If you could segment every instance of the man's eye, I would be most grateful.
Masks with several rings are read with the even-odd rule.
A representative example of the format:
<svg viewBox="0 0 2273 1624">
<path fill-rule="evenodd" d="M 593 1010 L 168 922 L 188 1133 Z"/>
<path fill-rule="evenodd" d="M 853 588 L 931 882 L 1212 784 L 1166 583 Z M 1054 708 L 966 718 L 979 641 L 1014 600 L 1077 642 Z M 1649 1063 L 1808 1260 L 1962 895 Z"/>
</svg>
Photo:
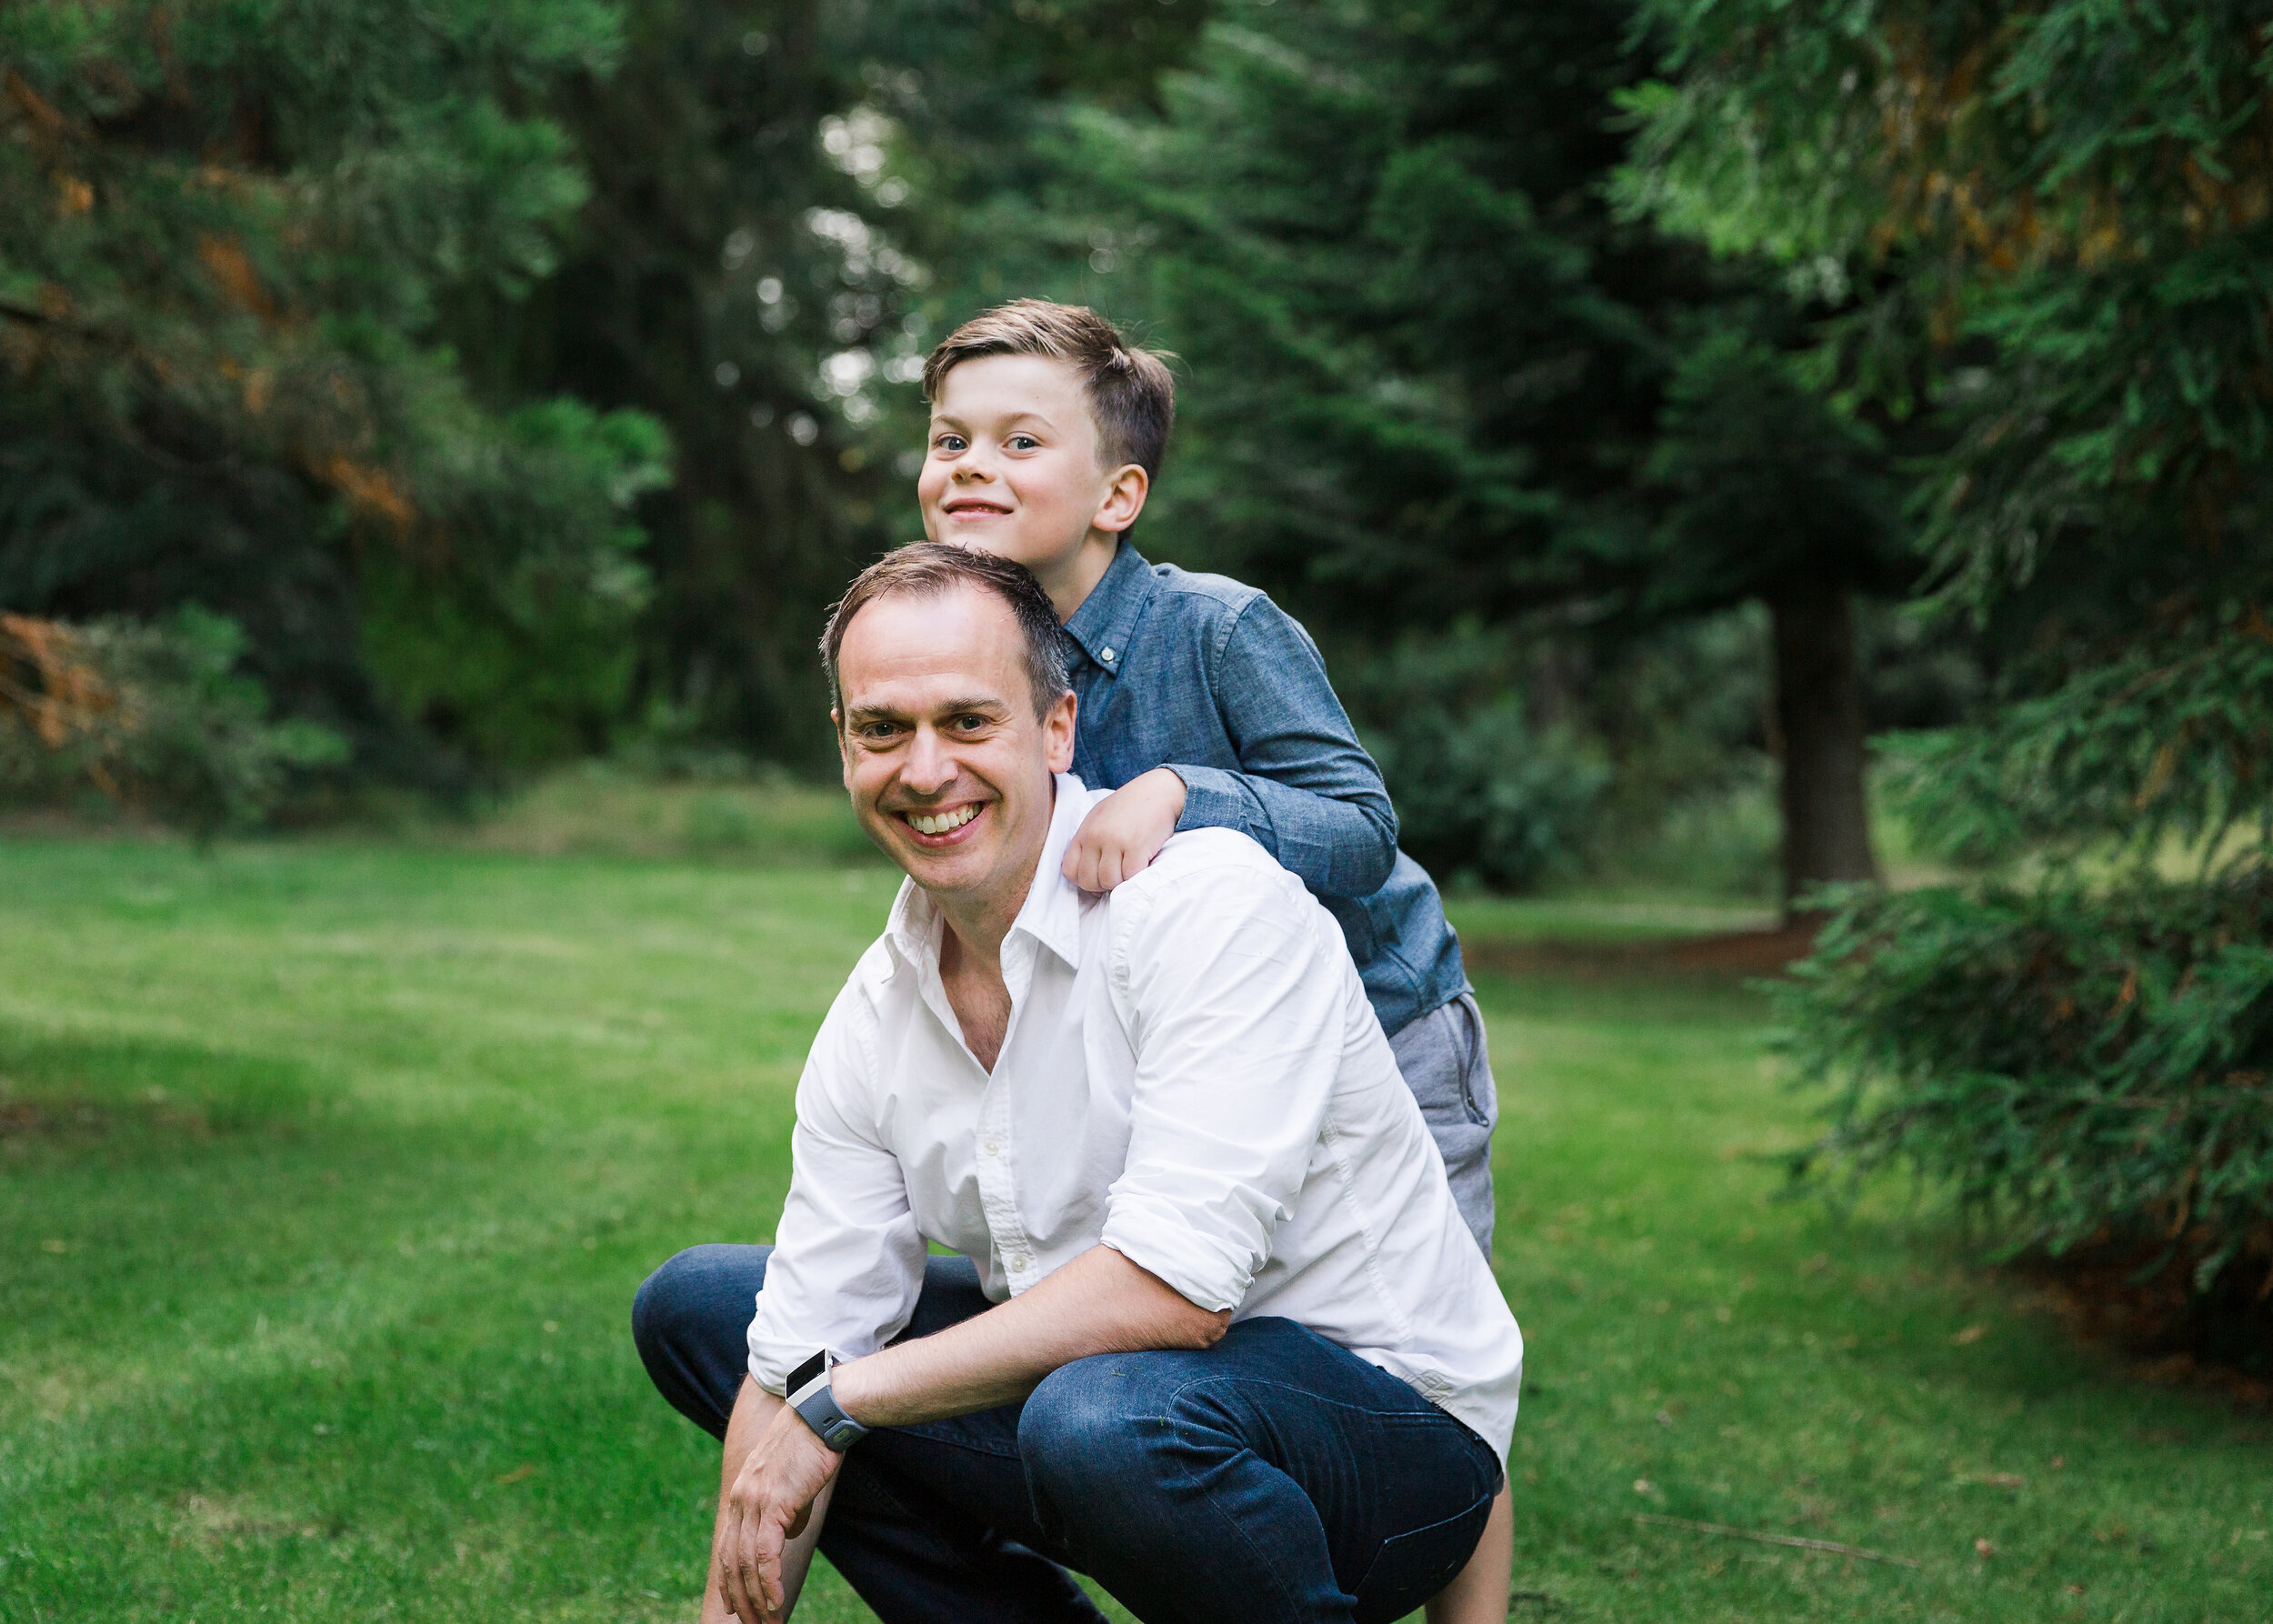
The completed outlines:
<svg viewBox="0 0 2273 1624">
<path fill-rule="evenodd" d="M 982 729 L 987 725 L 987 717 L 975 713 L 971 713 L 956 717 L 954 724 L 958 729 L 966 731 L 975 731 Z"/>
</svg>

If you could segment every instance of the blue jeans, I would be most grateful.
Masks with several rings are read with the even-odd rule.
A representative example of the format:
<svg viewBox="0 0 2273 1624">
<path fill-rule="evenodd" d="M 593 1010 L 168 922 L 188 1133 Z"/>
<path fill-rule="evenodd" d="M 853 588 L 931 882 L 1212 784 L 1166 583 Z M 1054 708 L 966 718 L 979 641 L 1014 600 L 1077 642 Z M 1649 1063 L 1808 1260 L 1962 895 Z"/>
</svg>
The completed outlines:
<svg viewBox="0 0 2273 1624">
<path fill-rule="evenodd" d="M 1503 1478 L 1499 1462 L 1483 1439 L 1401 1381 L 1287 1319 L 1263 1317 L 1237 1323 L 1213 1349 L 1094 1356 L 1058 1368 L 1022 1404 L 872 1434 L 845 1457 L 819 1548 L 886 1624 L 990 1619 L 1095 1624 L 1102 1618 L 1065 1569 L 1087 1572 L 1146 1624 L 1250 1624 L 1395 1619 L 1420 1606 L 1458 1572 L 1473 1551 Z M 634 1308 L 635 1339 L 649 1374 L 666 1400 L 714 1436 L 723 1437 L 746 1368 L 745 1335 L 771 1248 L 712 1244 L 680 1252 L 643 1284 Z M 928 1335 L 989 1308 L 967 1258 L 932 1257 L 907 1337 Z"/>
</svg>

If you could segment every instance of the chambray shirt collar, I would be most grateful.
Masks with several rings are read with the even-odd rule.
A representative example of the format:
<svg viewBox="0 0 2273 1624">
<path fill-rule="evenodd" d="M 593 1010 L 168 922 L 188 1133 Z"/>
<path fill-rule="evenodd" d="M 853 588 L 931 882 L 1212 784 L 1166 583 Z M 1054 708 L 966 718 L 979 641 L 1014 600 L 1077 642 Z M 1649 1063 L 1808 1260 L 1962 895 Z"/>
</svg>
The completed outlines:
<svg viewBox="0 0 2273 1624">
<path fill-rule="evenodd" d="M 1107 571 L 1064 627 L 1067 634 L 1094 664 L 1107 674 L 1117 677 L 1136 634 L 1136 626 L 1157 586 L 1150 564 L 1126 540 L 1120 543 Z"/>
<path fill-rule="evenodd" d="M 1069 773 L 1056 775 L 1051 821 L 1028 892 L 1008 935 L 1027 937 L 1051 951 L 1071 969 L 1080 964 L 1081 891 L 1059 872 L 1066 850 L 1091 806 L 1101 797 L 1086 789 L 1080 777 Z M 908 878 L 903 881 L 886 925 L 886 937 L 901 963 L 936 975 L 944 919 L 927 894 Z"/>
</svg>

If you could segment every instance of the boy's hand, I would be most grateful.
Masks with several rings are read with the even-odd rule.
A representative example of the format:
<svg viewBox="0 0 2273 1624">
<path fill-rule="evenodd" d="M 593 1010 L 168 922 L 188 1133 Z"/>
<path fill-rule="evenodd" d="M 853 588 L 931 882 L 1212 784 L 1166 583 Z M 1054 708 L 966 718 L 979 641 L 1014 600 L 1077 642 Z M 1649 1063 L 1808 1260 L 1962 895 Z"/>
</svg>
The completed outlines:
<svg viewBox="0 0 2273 1624">
<path fill-rule="evenodd" d="M 1186 803 L 1186 787 L 1181 777 L 1165 767 L 1143 774 L 1092 807 L 1069 846 L 1060 870 L 1065 877 L 1086 891 L 1106 892 L 1145 869 L 1176 829 Z"/>
</svg>

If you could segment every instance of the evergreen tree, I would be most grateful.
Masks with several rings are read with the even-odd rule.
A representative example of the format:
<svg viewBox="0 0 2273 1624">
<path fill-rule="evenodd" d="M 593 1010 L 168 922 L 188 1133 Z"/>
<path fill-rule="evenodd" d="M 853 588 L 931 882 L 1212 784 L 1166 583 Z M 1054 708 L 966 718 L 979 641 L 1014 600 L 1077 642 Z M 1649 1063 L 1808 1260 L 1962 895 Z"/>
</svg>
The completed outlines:
<svg viewBox="0 0 2273 1624">
<path fill-rule="evenodd" d="M 651 729 L 818 767 L 835 759 L 810 643 L 825 609 L 864 561 L 914 535 L 911 466 L 925 436 L 908 386 L 952 302 L 941 287 L 1013 259 L 980 218 L 1017 210 L 1010 198 L 1036 161 L 1032 136 L 1069 94 L 1144 94 L 1191 28 L 1154 0 L 1061 0 L 1009 7 L 972 0 L 823 5 L 817 0 L 630 0 L 620 59 L 574 78 L 558 102 L 592 182 L 570 252 L 528 300 L 467 299 L 454 320 L 476 374 L 499 398 L 560 390 L 603 406 L 639 408 L 666 424 L 676 446 L 674 482 L 642 505 L 656 590 L 642 623 L 638 703 Z"/>
<path fill-rule="evenodd" d="M 2112 7 L 2069 0 L 2023 9 L 1938 0 L 1651 2 L 1668 40 L 1670 79 L 1634 96 L 1645 130 L 1628 195 L 1722 249 L 1767 256 L 1848 309 L 1823 339 L 1818 375 L 1844 401 L 1931 420 L 1948 447 L 1931 459 L 1928 537 L 1948 601 L 1985 617 L 2008 649 L 1997 703 L 1973 726 L 1913 741 L 1905 751 L 1917 814 L 1953 847 L 1984 857 L 2029 849 L 2046 859 L 2041 881 L 1857 902 L 1816 963 L 1799 1013 L 1807 1063 L 1851 1084 L 1831 1149 L 1863 1162 L 1909 1156 L 2017 1218 L 2015 1239 L 2058 1248 L 2090 1240 L 2188 1268 L 2198 1288 L 2273 1279 L 2273 667 L 2264 611 L 2273 579 L 2265 514 L 2273 491 L 2272 135 L 2265 4 Z"/>
<path fill-rule="evenodd" d="M 487 406 L 466 390 L 441 335 L 441 312 L 465 288 L 510 300 L 551 269 L 556 232 L 585 195 L 566 136 L 540 107 L 563 74 L 604 71 L 619 45 L 608 6 L 536 0 L 253 0 L 232 7 L 53 4 L 0 10 L 0 605 L 77 618 L 199 603 L 243 624 L 247 666 L 289 709 L 340 724 L 375 766 L 404 745 L 406 714 L 488 758 L 539 756 L 585 745 L 616 707 L 628 672 L 627 628 L 646 590 L 628 504 L 661 475 L 665 441 L 651 419 L 554 399 Z"/>
<path fill-rule="evenodd" d="M 1787 891 L 1874 874 L 1862 798 L 1865 707 L 1857 671 L 1850 596 L 1900 592 L 1913 569 L 1880 436 L 1830 413 L 1787 376 L 1800 324 L 1783 290 L 1616 214 L 1605 188 L 1627 145 L 1613 98 L 1635 78 L 1626 7 L 1442 0 L 1389 7 L 1347 0 L 1243 5 L 1208 31 L 1192 72 L 1168 80 L 1165 121 L 1092 114 L 1063 172 L 1111 183 L 1086 195 L 1106 228 L 1077 288 L 1116 309 L 1146 311 L 1190 369 L 1173 472 L 1147 526 L 1187 552 L 1271 586 L 1329 635 L 1382 644 L 1419 630 L 1438 640 L 1462 623 L 1551 625 L 1598 650 L 1749 601 L 1770 609 Z M 1465 754 L 1481 760 L 1542 747 L 1477 691 L 1466 697 L 1492 741 Z M 1531 798 L 1544 818 L 1573 819 L 1523 787 L 1513 769 L 1463 794 Z M 1413 761 L 1426 777 L 1462 752 L 1427 747 Z M 1465 667 L 1487 685 L 1505 670 L 1487 659 Z"/>
</svg>

